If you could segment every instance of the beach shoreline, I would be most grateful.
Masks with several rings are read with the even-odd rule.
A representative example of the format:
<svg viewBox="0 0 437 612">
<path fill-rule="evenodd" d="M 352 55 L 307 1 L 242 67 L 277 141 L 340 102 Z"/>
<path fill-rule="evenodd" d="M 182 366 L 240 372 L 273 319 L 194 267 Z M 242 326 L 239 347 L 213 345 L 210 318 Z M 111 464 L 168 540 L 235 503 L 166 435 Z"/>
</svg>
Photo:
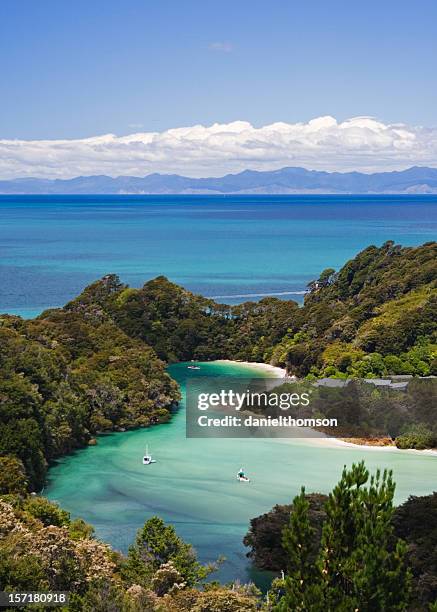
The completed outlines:
<svg viewBox="0 0 437 612">
<path fill-rule="evenodd" d="M 271 373 L 274 378 L 284 378 L 287 376 L 286 369 L 282 368 L 268 364 L 259 362 L 254 362 L 234 360 L 224 359 L 219 360 L 214 360 L 213 364 L 214 363 L 225 363 L 239 365 L 247 366 L 256 369 Z"/>
<path fill-rule="evenodd" d="M 422 455 L 428 455 L 437 456 L 437 449 L 424 449 L 420 450 L 416 449 L 401 449 L 393 445 L 386 445 L 358 444 L 338 438 L 325 438 L 332 441 L 334 446 L 346 448 L 348 447 L 351 448 L 363 449 L 373 451 L 383 451 L 387 452 L 392 451 L 402 453 L 412 453 Z"/>
<path fill-rule="evenodd" d="M 339 438 L 327 436 L 323 433 L 314 431 L 311 435 L 300 438 L 290 438 L 308 441 L 309 444 L 322 445 L 326 447 L 337 448 L 354 448 L 358 450 L 372 451 L 393 452 L 402 453 L 406 452 L 412 454 L 437 456 L 437 449 L 425 449 L 421 450 L 413 449 L 400 449 L 393 445 L 380 445 L 356 443 Z M 249 366 L 249 367 L 271 373 L 274 378 L 286 378 L 287 374 L 285 369 L 264 363 L 222 359 L 223 360 L 215 360 L 216 363 L 224 363 Z"/>
</svg>

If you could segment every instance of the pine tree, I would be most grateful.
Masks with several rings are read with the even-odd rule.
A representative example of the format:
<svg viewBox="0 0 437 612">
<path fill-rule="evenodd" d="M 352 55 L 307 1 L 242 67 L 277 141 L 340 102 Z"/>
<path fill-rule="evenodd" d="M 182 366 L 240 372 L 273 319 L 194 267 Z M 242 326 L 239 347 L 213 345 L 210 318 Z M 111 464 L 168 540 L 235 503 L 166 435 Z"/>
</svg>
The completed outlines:
<svg viewBox="0 0 437 612">
<path fill-rule="evenodd" d="M 406 543 L 395 538 L 391 523 L 395 485 L 390 471 L 378 472 L 369 479 L 369 473 L 362 461 L 348 470 L 344 469 L 340 480 L 329 496 L 326 506 L 327 517 L 323 527 L 320 549 L 315 565 L 311 566 L 308 561 L 308 551 L 311 545 L 311 531 L 308 521 L 308 505 L 305 501 L 303 490 L 295 500 L 288 527 L 284 531 L 284 545 L 289 556 L 289 565 L 285 582 L 285 593 L 275 610 L 282 612 L 288 610 L 342 612 L 380 612 L 405 610 L 409 601 L 411 576 L 406 563 Z"/>
<path fill-rule="evenodd" d="M 305 495 L 305 490 L 302 486 L 301 493 L 293 500 L 293 509 L 290 515 L 289 526 L 283 531 L 283 547 L 288 555 L 287 575 L 284 584 L 286 594 L 281 600 L 276 608 L 277 612 L 287 612 L 291 610 L 298 612 L 310 609 L 316 611 L 316 607 L 321 597 L 319 568 L 314 564 L 312 552 L 313 547 L 315 530 L 311 525 L 309 518 L 309 503 Z"/>
</svg>

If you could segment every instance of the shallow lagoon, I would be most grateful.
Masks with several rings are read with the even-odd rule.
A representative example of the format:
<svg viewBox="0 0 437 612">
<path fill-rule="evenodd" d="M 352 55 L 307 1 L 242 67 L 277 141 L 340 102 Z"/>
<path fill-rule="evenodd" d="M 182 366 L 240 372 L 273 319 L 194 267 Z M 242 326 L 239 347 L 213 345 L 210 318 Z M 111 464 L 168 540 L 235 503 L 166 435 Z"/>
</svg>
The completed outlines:
<svg viewBox="0 0 437 612">
<path fill-rule="evenodd" d="M 397 484 L 396 501 L 401 502 L 411 494 L 421 495 L 433 492 L 437 484 L 437 456 L 424 455 L 405 452 L 324 445 L 318 440 L 242 439 L 186 439 L 185 434 L 185 415 L 183 404 L 170 423 L 155 427 L 99 437 L 98 446 L 84 449 L 63 459 L 49 471 L 49 483 L 44 492 L 49 498 L 58 502 L 75 516 L 80 516 L 95 526 L 97 536 L 121 550 L 126 551 L 136 532 L 146 519 L 156 514 L 175 525 L 179 534 L 195 546 L 202 561 L 212 561 L 222 554 L 227 558 L 216 576 L 222 580 L 260 578 L 253 571 L 245 556 L 246 550 L 241 543 L 250 519 L 268 510 L 276 503 L 288 503 L 304 484 L 308 491 L 327 492 L 336 482 L 344 465 L 365 458 L 367 466 L 372 470 L 385 467 L 393 469 Z M 171 365 L 170 371 L 183 387 L 187 377 L 211 375 L 242 376 L 263 376 L 262 372 L 240 364 L 210 363 L 201 365 L 201 370 L 187 370 L 187 364 Z M 242 464 L 252 478 L 250 485 L 237 482 L 234 475 Z M 141 460 L 147 443 L 157 461 L 155 465 L 143 466 Z"/>
</svg>

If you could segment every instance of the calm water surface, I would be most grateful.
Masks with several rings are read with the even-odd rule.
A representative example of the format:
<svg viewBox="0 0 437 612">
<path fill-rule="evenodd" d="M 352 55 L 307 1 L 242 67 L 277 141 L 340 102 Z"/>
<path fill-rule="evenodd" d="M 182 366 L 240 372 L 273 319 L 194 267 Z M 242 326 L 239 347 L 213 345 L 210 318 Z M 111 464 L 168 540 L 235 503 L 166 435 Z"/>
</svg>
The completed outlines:
<svg viewBox="0 0 437 612">
<path fill-rule="evenodd" d="M 327 267 L 338 268 L 371 242 L 378 245 L 389 239 L 405 245 L 414 245 L 437 239 L 437 196 L 38 196 L 0 196 L 0 312 L 12 312 L 26 316 L 34 316 L 46 308 L 62 305 L 75 296 L 89 283 L 108 273 L 115 273 L 132 286 L 141 286 L 146 280 L 162 274 L 194 291 L 231 303 L 243 301 L 246 295 L 280 294 L 299 299 L 307 283 Z"/>
<path fill-rule="evenodd" d="M 288 503 L 304 484 L 309 491 L 328 492 L 337 481 L 344 465 L 364 459 L 371 470 L 387 467 L 393 469 L 397 484 L 396 501 L 401 502 L 411 494 L 422 495 L 437 489 L 437 457 L 398 451 L 382 451 L 343 447 L 325 447 L 312 440 L 236 439 L 185 439 L 185 414 L 183 405 L 171 423 L 151 428 L 100 437 L 97 447 L 89 447 L 63 459 L 49 471 L 49 484 L 44 493 L 76 516 L 80 516 L 94 525 L 98 536 L 120 550 L 126 551 L 136 532 L 146 519 L 156 514 L 175 525 L 179 534 L 195 546 L 202 561 L 211 561 L 224 554 L 227 559 L 217 575 L 220 580 L 249 579 L 262 580 L 262 576 L 253 571 L 245 556 L 246 550 L 242 544 L 250 519 L 269 510 L 275 503 Z M 246 377 L 256 373 L 245 366 L 210 362 L 201 366 L 201 370 L 188 370 L 185 363 L 168 368 L 184 389 L 187 377 L 219 375 Z M 141 460 L 147 443 L 157 461 L 155 465 L 143 466 Z M 242 464 L 252 479 L 248 485 L 237 482 L 235 475 Z"/>
</svg>

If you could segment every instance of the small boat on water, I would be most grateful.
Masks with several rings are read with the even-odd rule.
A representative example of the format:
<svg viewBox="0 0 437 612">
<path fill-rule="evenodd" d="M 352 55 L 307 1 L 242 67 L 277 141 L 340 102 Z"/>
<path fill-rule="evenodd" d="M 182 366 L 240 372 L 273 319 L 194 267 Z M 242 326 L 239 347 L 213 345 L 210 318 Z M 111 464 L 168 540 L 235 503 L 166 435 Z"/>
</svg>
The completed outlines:
<svg viewBox="0 0 437 612">
<path fill-rule="evenodd" d="M 153 463 L 156 463 L 156 460 L 152 458 L 152 456 L 153 455 L 149 454 L 148 446 L 147 446 L 145 455 L 143 457 L 143 464 L 145 465 L 149 465 Z"/>
<path fill-rule="evenodd" d="M 200 366 L 191 365 L 186 367 L 189 369 L 198 370 L 202 369 L 200 367 Z"/>
<path fill-rule="evenodd" d="M 250 480 L 246 475 L 243 468 L 240 468 L 240 470 L 237 475 L 237 480 L 241 482 L 250 482 Z"/>
</svg>

